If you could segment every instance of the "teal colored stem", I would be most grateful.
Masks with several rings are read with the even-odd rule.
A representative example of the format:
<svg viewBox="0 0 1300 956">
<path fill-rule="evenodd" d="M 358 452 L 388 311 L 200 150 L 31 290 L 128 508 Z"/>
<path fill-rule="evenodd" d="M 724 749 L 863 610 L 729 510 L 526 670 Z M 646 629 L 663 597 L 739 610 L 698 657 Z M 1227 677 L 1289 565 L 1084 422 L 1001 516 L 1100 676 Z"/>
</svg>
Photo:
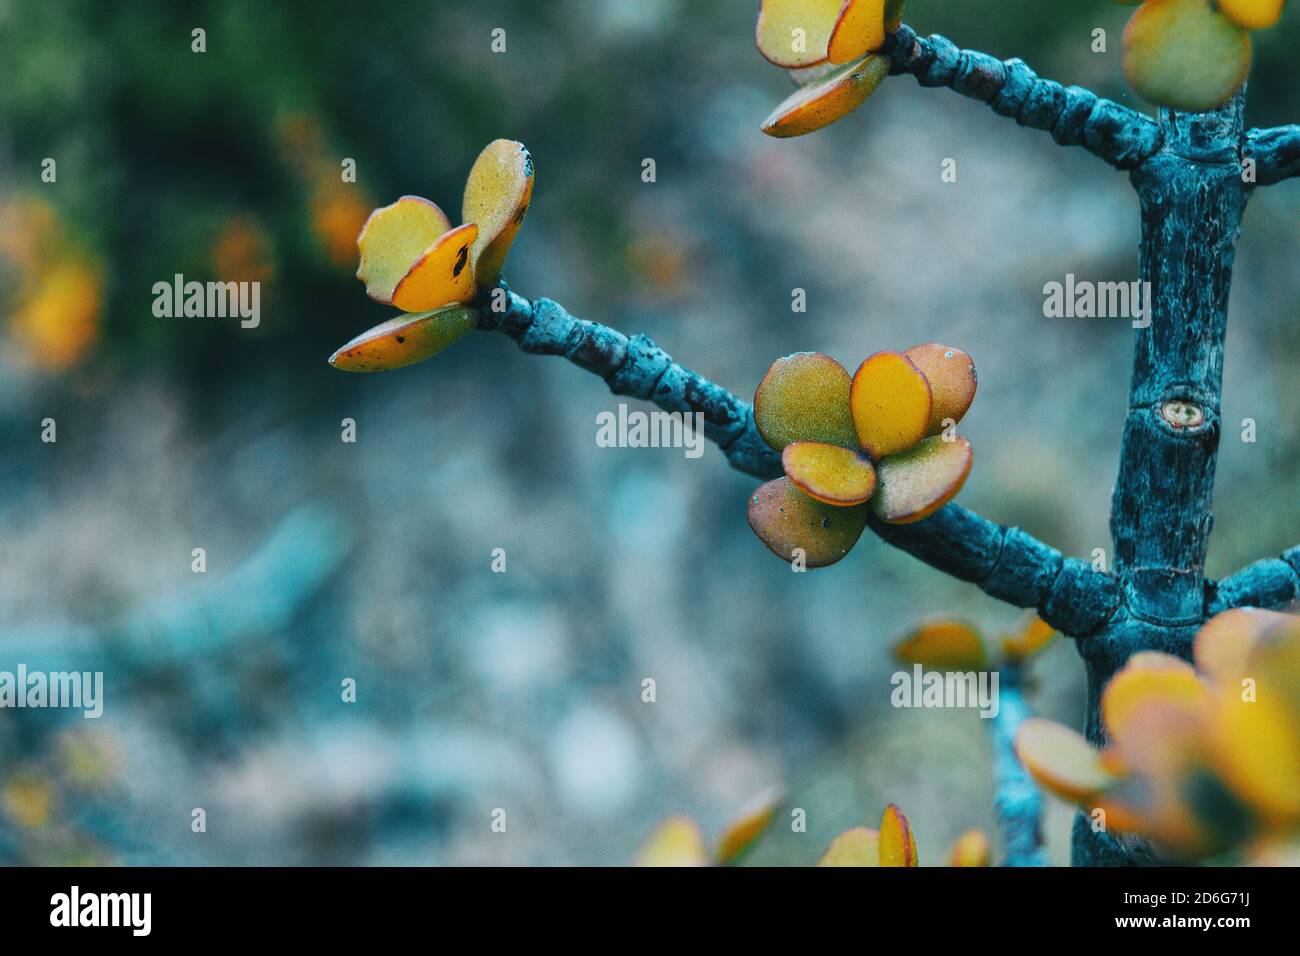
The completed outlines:
<svg viewBox="0 0 1300 956">
<path fill-rule="evenodd" d="M 1105 683 L 1137 652 L 1156 649 L 1190 660 L 1193 635 L 1210 615 L 1235 606 L 1281 607 L 1300 596 L 1300 546 L 1213 583 L 1203 576 L 1219 437 L 1224 339 L 1230 281 L 1241 220 L 1252 189 L 1300 175 L 1300 126 L 1244 131 L 1245 89 L 1221 109 L 1197 114 L 1161 110 L 1156 119 L 1074 87 L 1039 78 L 1025 63 L 960 49 L 940 35 L 923 38 L 901 25 L 884 48 L 895 74 L 911 73 L 922 86 L 952 88 L 1026 127 L 1046 131 L 1060 145 L 1077 145 L 1129 174 L 1141 205 L 1140 279 L 1149 283 L 1148 326 L 1135 329 L 1134 359 L 1119 467 L 1112 502 L 1113 567 L 1107 574 L 1051 548 L 1020 529 L 1001 526 L 953 503 L 915 525 L 894 526 L 875 521 L 869 526 L 883 540 L 1013 606 L 1034 607 L 1047 622 L 1075 639 L 1087 673 L 1086 735 L 1097 746 L 1107 743 L 1099 705 Z M 669 411 L 703 411 L 708 434 L 735 468 L 764 480 L 781 475 L 780 460 L 757 433 L 750 404 L 675 362 L 650 340 L 576 318 L 550 300 L 529 301 L 509 292 L 503 311 L 492 311 L 486 294 L 479 302 L 480 328 L 508 334 L 526 352 L 560 355 L 603 378 L 614 393 L 646 399 Z M 999 812 L 1010 862 L 1041 862 L 1040 799 L 1009 746 L 1026 711 L 1019 681 L 1002 692 L 1007 718 L 995 727 Z M 1096 832 L 1082 813 L 1073 827 L 1072 861 L 1076 866 L 1149 864 L 1154 857 L 1143 841 Z"/>
</svg>

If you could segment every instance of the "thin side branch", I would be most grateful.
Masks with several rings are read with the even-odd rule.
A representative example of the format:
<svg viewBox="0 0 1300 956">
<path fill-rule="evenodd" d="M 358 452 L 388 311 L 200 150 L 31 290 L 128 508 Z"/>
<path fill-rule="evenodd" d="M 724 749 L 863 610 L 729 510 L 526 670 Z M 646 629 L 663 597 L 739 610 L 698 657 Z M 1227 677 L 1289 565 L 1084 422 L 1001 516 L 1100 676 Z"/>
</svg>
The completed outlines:
<svg viewBox="0 0 1300 956">
<path fill-rule="evenodd" d="M 1002 61 L 980 52 L 961 49 L 939 34 L 921 38 L 905 24 L 893 33 L 883 52 L 892 59 L 894 73 L 911 73 L 922 86 L 946 87 L 989 105 L 998 114 L 1012 118 L 1020 125 L 1049 132 L 1059 145 L 1079 145 L 1119 169 L 1132 169 L 1159 149 L 1161 138 L 1158 122 L 1148 116 L 1098 96 L 1086 89 L 1041 78 L 1019 58 Z"/>
<path fill-rule="evenodd" d="M 1008 666 L 1000 672 L 998 713 L 991 719 L 991 732 L 995 765 L 995 807 L 1001 832 L 1004 851 L 1001 865 L 1010 867 L 1047 866 L 1042 837 L 1043 796 L 1014 752 L 1014 742 L 1019 727 L 1030 714 L 1022 683 L 1023 672 L 1019 666 Z"/>
<path fill-rule="evenodd" d="M 1278 558 L 1258 561 L 1219 582 L 1206 582 L 1206 615 L 1210 616 L 1233 608 L 1244 607 L 1255 607 L 1267 609 L 1282 609 L 1300 600 L 1300 545 L 1285 552 Z"/>
<path fill-rule="evenodd" d="M 1246 155 L 1256 161 L 1256 183 L 1260 185 L 1273 184 L 1300 174 L 1300 125 L 1250 130 L 1246 136 Z"/>
<path fill-rule="evenodd" d="M 574 317 L 555 302 L 543 298 L 532 302 L 505 289 L 504 299 L 493 290 L 478 302 L 480 329 L 505 333 L 527 353 L 561 356 L 604 379 L 613 393 L 650 401 L 668 412 L 703 413 L 706 436 L 721 448 L 733 468 L 764 480 L 782 476 L 781 457 L 768 446 L 756 429 L 751 404 L 677 363 L 645 335 L 628 336 L 608 326 Z M 1101 627 L 1120 605 L 1119 589 L 1113 579 L 1079 560 L 1065 557 L 1018 528 L 1005 528 L 952 503 L 925 520 L 907 525 L 892 525 L 873 520 L 870 526 L 882 539 L 955 578 L 974 583 L 989 594 L 1020 607 L 1036 607 L 1044 620 L 1068 635 L 1088 635 Z M 492 309 L 495 298 L 502 310 Z"/>
</svg>

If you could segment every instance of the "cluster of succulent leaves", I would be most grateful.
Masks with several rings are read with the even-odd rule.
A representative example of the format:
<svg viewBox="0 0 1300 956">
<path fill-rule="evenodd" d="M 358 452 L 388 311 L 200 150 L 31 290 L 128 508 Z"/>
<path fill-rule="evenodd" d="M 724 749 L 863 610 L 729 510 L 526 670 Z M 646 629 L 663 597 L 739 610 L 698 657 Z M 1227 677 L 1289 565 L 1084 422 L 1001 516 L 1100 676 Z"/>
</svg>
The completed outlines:
<svg viewBox="0 0 1300 956">
<path fill-rule="evenodd" d="M 969 473 L 974 454 L 968 441 L 953 431 L 974 400 L 977 377 L 972 359 L 960 350 L 932 342 L 900 352 L 880 351 L 865 359 L 852 377 L 840 363 L 822 353 L 798 352 L 775 361 L 757 388 L 754 404 L 755 423 L 764 440 L 781 455 L 785 476 L 762 485 L 749 499 L 749 523 L 759 538 L 779 557 L 813 568 L 838 562 L 857 542 L 871 514 L 888 523 L 905 524 L 926 518 L 957 494 Z"/>
<path fill-rule="evenodd" d="M 965 622 L 946 618 L 938 618 L 921 623 L 895 645 L 893 653 L 900 661 L 936 670 L 955 671 L 980 671 L 989 667 L 992 660 L 986 641 L 977 629 Z M 1000 641 L 1001 659 L 1006 665 L 1021 666 L 1047 646 L 1057 634 L 1057 630 L 1034 615 L 1018 630 L 1002 636 Z"/>
<path fill-rule="evenodd" d="M 1235 609 L 1212 618 L 1199 630 L 1194 643 L 1194 665 L 1160 652 L 1136 653 L 1105 687 L 1100 710 L 1109 744 L 1099 752 L 1072 729 L 1043 719 L 1026 720 L 1017 735 L 1016 752 L 1028 770 L 1043 787 L 1094 814 L 1103 810 L 1106 829 L 1143 836 L 1174 858 L 1199 859 L 1240 849 L 1257 861 L 1293 860 L 1300 851 L 1300 676 L 1300 616 L 1256 609 Z"/>
<path fill-rule="evenodd" d="M 645 842 L 636 857 L 636 865 L 653 867 L 730 865 L 739 861 L 771 826 L 783 801 L 780 791 L 770 791 L 758 799 L 725 829 L 715 848 L 710 852 L 698 823 L 686 815 L 673 816 L 661 823 Z M 907 817 L 896 805 L 890 804 L 885 810 L 878 829 L 855 827 L 837 835 L 818 862 L 818 866 L 851 867 L 859 866 L 914 867 L 918 865 L 916 839 Z M 968 867 L 988 866 L 991 854 L 990 842 L 984 832 L 974 829 L 963 833 L 955 843 L 949 855 L 950 865 Z"/>
<path fill-rule="evenodd" d="M 1127 4 L 1140 3 L 1125 29 L 1123 40 L 1123 69 L 1128 82 L 1139 93 L 1161 106 L 1190 111 L 1203 111 L 1221 106 L 1237 92 L 1249 72 L 1252 56 L 1251 31 L 1274 27 L 1281 15 L 1285 0 L 1118 0 Z"/>
<path fill-rule="evenodd" d="M 757 48 L 772 64 L 785 68 L 800 88 L 779 105 L 762 125 L 763 133 L 782 138 L 807 134 L 835 122 L 861 105 L 889 73 L 889 58 L 877 55 L 890 33 L 901 23 L 904 0 L 762 0 L 756 31 Z"/>
<path fill-rule="evenodd" d="M 463 225 L 453 228 L 448 217 L 434 202 L 417 196 L 405 196 L 371 214 L 357 240 L 361 260 L 357 273 L 371 299 L 398 307 L 403 313 L 350 340 L 329 359 L 333 366 L 346 371 L 369 372 L 401 367 L 426 359 L 453 343 L 474 328 L 474 310 L 463 305 L 498 282 L 507 253 L 520 228 L 532 196 L 535 165 L 522 143 L 498 138 L 481 152 L 467 177 L 462 206 Z"/>
</svg>

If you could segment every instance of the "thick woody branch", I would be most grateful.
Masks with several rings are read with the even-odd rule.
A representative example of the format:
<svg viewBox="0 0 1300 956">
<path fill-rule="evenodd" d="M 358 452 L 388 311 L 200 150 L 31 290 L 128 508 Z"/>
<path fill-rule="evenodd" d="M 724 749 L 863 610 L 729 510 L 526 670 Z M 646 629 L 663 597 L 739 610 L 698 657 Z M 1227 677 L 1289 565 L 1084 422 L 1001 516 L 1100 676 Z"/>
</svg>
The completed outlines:
<svg viewBox="0 0 1300 956">
<path fill-rule="evenodd" d="M 703 413 L 706 437 L 717 444 L 735 469 L 765 480 L 782 475 L 780 456 L 769 447 L 756 429 L 751 404 L 677 363 L 645 335 L 628 336 L 608 326 L 576 318 L 555 302 L 543 298 L 532 302 L 501 287 L 480 299 L 478 328 L 507 334 L 527 353 L 561 356 L 604 379 L 613 393 L 648 400 L 669 412 Z M 871 527 L 882 539 L 958 579 L 974 583 L 993 596 L 1022 607 L 1036 607 L 1046 621 L 1069 635 L 1087 635 L 1102 626 L 1120 604 L 1115 581 L 1081 561 L 1063 556 L 1018 528 L 1005 528 L 952 503 L 925 520 L 907 525 L 892 525 L 872 520 Z"/>
<path fill-rule="evenodd" d="M 1273 184 L 1300 174 L 1300 125 L 1251 130 L 1246 137 L 1246 155 L 1256 161 L 1256 183 L 1260 185 Z"/>
<path fill-rule="evenodd" d="M 892 73 L 911 73 L 922 86 L 946 87 L 989 105 L 998 114 L 1012 118 L 1020 125 L 1049 132 L 1058 145 L 1078 145 L 1120 169 L 1132 169 L 1159 149 L 1161 136 L 1157 122 L 1148 116 L 1098 96 L 1086 89 L 1041 78 L 1020 59 L 1000 61 L 984 53 L 961 49 L 939 34 L 923 38 L 903 24 L 890 38 L 883 52 L 893 61 Z"/>
<path fill-rule="evenodd" d="M 1210 616 L 1233 608 L 1244 607 L 1255 607 L 1267 609 L 1282 609 L 1300 600 L 1300 545 L 1286 551 L 1278 558 L 1258 561 L 1217 582 L 1206 582 L 1206 615 Z"/>
</svg>

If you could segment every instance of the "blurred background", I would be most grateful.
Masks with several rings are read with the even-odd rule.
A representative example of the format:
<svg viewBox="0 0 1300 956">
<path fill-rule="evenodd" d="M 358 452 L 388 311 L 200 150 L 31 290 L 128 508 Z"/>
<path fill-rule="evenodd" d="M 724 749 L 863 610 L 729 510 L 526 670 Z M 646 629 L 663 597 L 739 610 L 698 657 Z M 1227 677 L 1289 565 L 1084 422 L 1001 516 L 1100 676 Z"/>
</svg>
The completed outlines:
<svg viewBox="0 0 1300 956">
<path fill-rule="evenodd" d="M 754 480 L 728 469 L 720 453 L 596 447 L 596 416 L 621 401 L 567 362 L 526 356 L 501 336 L 473 336 L 427 363 L 380 375 L 344 375 L 324 361 L 339 344 L 389 316 L 355 281 L 355 236 L 369 209 L 414 192 L 458 215 L 464 178 L 478 151 L 496 136 L 523 140 L 537 163 L 537 192 L 504 274 L 517 291 L 655 340 L 683 363 L 748 398 L 772 359 L 795 350 L 824 350 L 852 368 L 868 353 L 939 338 L 974 355 L 982 387 L 963 428 L 978 452 L 962 503 L 1083 558 L 1105 547 L 1133 336 L 1127 320 L 1043 318 L 1044 282 L 1136 279 L 1137 203 L 1124 175 L 956 95 L 895 77 L 855 114 L 813 137 L 773 141 L 758 126 L 792 84 L 754 50 L 755 1 L 611 0 L 320 3 L 0 1 L 0 669 L 103 670 L 106 708 L 98 721 L 68 711 L 0 709 L 0 862 L 244 864 L 623 864 L 665 815 L 691 813 L 711 837 L 753 796 L 776 783 L 808 814 L 806 834 L 779 825 L 751 861 L 809 865 L 841 829 L 875 821 L 888 801 L 909 813 L 927 866 L 967 827 L 993 828 L 987 728 L 974 712 L 893 710 L 889 647 L 921 617 L 956 614 L 995 636 L 1024 617 L 867 536 L 840 565 L 799 576 L 765 550 L 744 519 Z M 1247 213 L 1233 287 L 1211 575 L 1296 545 L 1300 423 L 1296 184 L 1260 190 Z M 908 23 L 1136 106 L 1119 73 L 1119 37 L 1130 10 L 1105 1 L 908 0 Z M 184 278 L 261 281 L 261 322 L 154 317 L 152 286 Z M 1293 11 L 1257 40 L 1249 121 L 1269 126 L 1300 119 L 1292 62 L 1300 21 Z M 1057 641 L 1036 663 L 1038 709 L 1075 725 L 1082 718 L 1082 668 L 1069 642 Z M 1050 858 L 1066 862 L 1070 810 L 1053 802 L 1047 822 Z M 1233 422 L 1255 418 L 1258 441 L 1243 443 Z M 506 549 L 507 573 L 491 573 L 492 549 Z M 940 181 L 943 159 L 957 159 L 957 183 Z M 807 313 L 791 312 L 792 289 L 806 289 Z M 193 28 L 206 30 L 206 53 L 190 52 Z M 1091 52 L 1096 27 L 1107 30 L 1108 53 Z M 356 420 L 356 443 L 340 441 L 342 419 Z M 357 182 L 341 181 L 342 159 L 356 159 Z M 640 700 L 645 677 L 656 679 L 657 703 Z M 641 182 L 645 157 L 656 159 L 657 182 Z M 57 443 L 40 440 L 45 418 L 56 420 Z M 206 573 L 191 570 L 193 548 L 206 550 Z M 505 29 L 506 53 L 490 50 L 493 29 Z M 206 810 L 206 833 L 191 831 L 193 809 Z M 57 181 L 41 181 L 44 158 L 56 159 Z"/>
</svg>

